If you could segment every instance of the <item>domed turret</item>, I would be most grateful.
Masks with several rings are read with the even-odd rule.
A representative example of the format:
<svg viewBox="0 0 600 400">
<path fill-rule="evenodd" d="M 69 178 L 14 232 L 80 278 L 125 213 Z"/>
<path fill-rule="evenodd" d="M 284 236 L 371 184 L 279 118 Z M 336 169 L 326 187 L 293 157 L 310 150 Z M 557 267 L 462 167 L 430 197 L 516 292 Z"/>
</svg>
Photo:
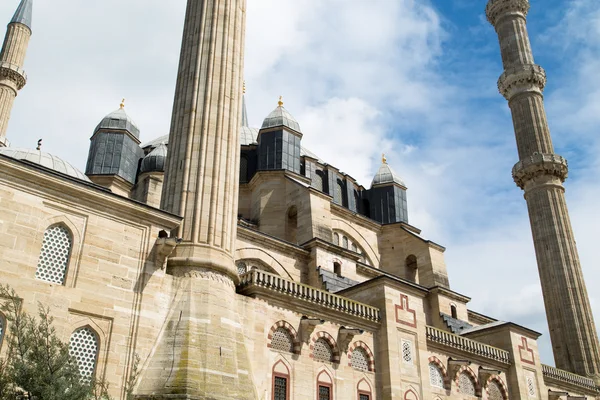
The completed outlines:
<svg viewBox="0 0 600 400">
<path fill-rule="evenodd" d="M 167 151 L 167 146 L 163 143 L 162 143 L 148 154 L 143 160 L 140 167 L 140 173 L 157 172 L 164 172 L 166 163 Z"/>
<path fill-rule="evenodd" d="M 97 126 L 94 133 L 102 129 L 109 130 L 122 130 L 126 131 L 130 133 L 137 138 L 139 138 L 140 131 L 135 123 L 128 115 L 125 110 L 123 101 L 120 108 L 116 110 L 105 116 L 102 120 Z"/>
<path fill-rule="evenodd" d="M 394 171 L 388 163 L 387 165 L 387 160 L 384 155 L 382 162 L 382 164 L 378 171 L 374 177 L 372 182 L 371 187 L 378 185 L 389 184 L 397 184 L 401 186 L 406 187 L 405 183 L 403 181 Z"/>
<path fill-rule="evenodd" d="M 268 115 L 263 122 L 261 129 L 268 129 L 278 127 L 285 127 L 291 129 L 296 132 L 302 133 L 300 126 L 296 119 L 283 107 L 283 102 L 281 97 L 277 108 Z"/>
<path fill-rule="evenodd" d="M 371 188 L 368 192 L 371 218 L 383 224 L 402 222 L 408 223 L 408 214 L 407 205 L 406 186 L 403 180 L 394 171 L 388 163 L 384 154 L 382 157 L 382 163 L 372 182 Z"/>
</svg>

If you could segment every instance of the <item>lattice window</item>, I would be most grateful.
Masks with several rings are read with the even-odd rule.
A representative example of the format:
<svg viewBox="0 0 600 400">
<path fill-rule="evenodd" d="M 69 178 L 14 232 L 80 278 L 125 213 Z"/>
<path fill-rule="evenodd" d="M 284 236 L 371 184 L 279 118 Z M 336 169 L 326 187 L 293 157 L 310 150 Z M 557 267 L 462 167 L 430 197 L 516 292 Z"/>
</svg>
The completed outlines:
<svg viewBox="0 0 600 400">
<path fill-rule="evenodd" d="M 432 387 L 442 388 L 443 390 L 444 386 L 444 379 L 442 371 L 438 365 L 434 363 L 429 363 L 429 371 L 430 383 Z"/>
<path fill-rule="evenodd" d="M 369 357 L 367 353 L 363 348 L 358 347 L 352 351 L 351 358 L 351 364 L 353 368 L 358 370 L 365 371 L 369 371 Z"/>
<path fill-rule="evenodd" d="M 98 340 L 96 334 L 88 327 L 76 330 L 71 336 L 69 346 L 69 354 L 77 360 L 80 374 L 83 380 L 88 381 L 92 379 L 95 370 L 98 354 Z"/>
<path fill-rule="evenodd" d="M 287 386 L 288 382 L 287 378 L 281 377 L 276 376 L 274 380 L 274 392 L 273 399 L 276 400 L 287 400 Z"/>
<path fill-rule="evenodd" d="M 280 326 L 272 335 L 271 344 L 271 349 L 278 351 L 283 351 L 293 353 L 293 339 L 291 335 L 288 330 Z"/>
<path fill-rule="evenodd" d="M 323 192 L 323 181 L 322 172 L 320 171 L 316 171 L 312 178 L 312 184 L 313 188 L 322 192 Z"/>
<path fill-rule="evenodd" d="M 466 373 L 463 372 L 459 377 L 458 384 L 458 388 L 460 393 L 467 394 L 465 395 L 475 396 L 475 386 L 473 381 L 470 376 Z"/>
<path fill-rule="evenodd" d="M 319 400 L 330 400 L 331 398 L 331 391 L 330 387 L 326 386 L 319 386 Z"/>
<path fill-rule="evenodd" d="M 532 377 L 527 377 L 527 382 L 528 392 L 529 396 L 534 397 L 536 396 L 536 392 L 535 385 Z"/>
<path fill-rule="evenodd" d="M 43 241 L 42 247 L 39 258 L 36 273 L 36 278 L 45 281 L 63 285 L 72 246 L 72 238 L 70 232 L 63 226 L 58 225 L 49 228 L 45 231 Z"/>
<path fill-rule="evenodd" d="M 237 268 L 238 274 L 241 275 L 245 274 L 248 270 L 247 264 L 243 262 L 238 262 L 236 266 Z"/>
<path fill-rule="evenodd" d="M 488 385 L 488 399 L 491 400 L 504 400 L 504 396 L 500 387 L 498 383 L 494 381 L 491 381 Z"/>
<path fill-rule="evenodd" d="M 321 361 L 326 361 L 331 362 L 333 358 L 333 351 L 329 343 L 323 338 L 319 338 L 315 343 L 313 351 L 313 356 L 314 360 Z"/>
<path fill-rule="evenodd" d="M 360 394 L 359 396 L 359 400 L 370 400 L 369 395 L 364 394 Z"/>
<path fill-rule="evenodd" d="M 409 364 L 413 364 L 413 359 L 412 344 L 411 342 L 406 340 L 402 340 L 402 358 L 404 362 L 405 363 Z"/>
</svg>

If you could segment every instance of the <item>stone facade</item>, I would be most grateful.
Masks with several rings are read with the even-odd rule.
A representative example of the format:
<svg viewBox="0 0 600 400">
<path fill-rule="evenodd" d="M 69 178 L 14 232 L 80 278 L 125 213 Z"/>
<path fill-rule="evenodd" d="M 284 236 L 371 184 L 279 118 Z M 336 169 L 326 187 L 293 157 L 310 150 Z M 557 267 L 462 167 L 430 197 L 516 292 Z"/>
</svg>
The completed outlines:
<svg viewBox="0 0 600 400">
<path fill-rule="evenodd" d="M 0 269 L 2 280 L 22 295 L 24 310 L 34 312 L 39 301 L 48 306 L 64 341 L 83 328 L 93 343 L 87 355 L 95 375 L 108 381 L 113 398 L 125 399 L 125 387 L 139 355 L 139 378 L 133 391 L 137 399 L 358 399 L 441 400 L 445 399 L 550 400 L 600 397 L 593 373 L 580 372 L 576 355 L 563 370 L 541 364 L 537 344 L 539 334 L 525 327 L 491 318 L 469 309 L 470 298 L 451 289 L 442 246 L 427 239 L 404 218 L 389 224 L 370 218 L 372 188 L 389 187 L 406 191 L 407 187 L 384 161 L 369 190 L 301 147 L 297 168 L 261 168 L 258 162 L 247 162 L 255 156 L 261 131 L 301 130 L 281 102 L 259 131 L 248 128 L 242 104 L 242 76 L 245 5 L 243 0 L 189 0 L 171 134 L 136 148 L 142 154 L 134 183 L 124 184 L 113 175 L 78 174 L 0 152 Z M 544 201 L 563 202 L 561 181 L 541 164 L 563 171 L 562 159 L 547 152 L 522 157 L 517 174 L 525 185 L 539 185 L 538 178 L 553 181 L 526 194 L 532 210 L 545 210 Z M 517 26 L 522 45 L 527 2 L 493 0 L 488 7 L 489 19 L 498 26 L 507 11 L 515 20 L 501 34 Z M 557 220 L 544 220 L 543 227 L 570 230 L 564 202 Z M 593 349 L 581 337 L 595 338 L 594 330 L 573 338 L 581 351 L 592 359 Z M 6 355 L 7 320 L 0 314 L 0 358 Z M 109 124 L 136 129 L 123 110 Z M 405 193 L 379 211 L 395 216 Z M 542 108 L 541 92 L 531 89 L 523 95 Z M 580 286 L 578 305 L 589 312 L 584 286 Z M 505 58 L 513 57 L 512 39 L 506 39 Z M 558 274 L 542 278 L 545 289 Z M 535 242 L 539 260 L 547 255 Z M 296 154 L 296 140 L 286 157 Z M 525 53 L 516 58 L 529 60 L 527 47 Z M 554 252 L 547 252 L 551 264 Z"/>
</svg>

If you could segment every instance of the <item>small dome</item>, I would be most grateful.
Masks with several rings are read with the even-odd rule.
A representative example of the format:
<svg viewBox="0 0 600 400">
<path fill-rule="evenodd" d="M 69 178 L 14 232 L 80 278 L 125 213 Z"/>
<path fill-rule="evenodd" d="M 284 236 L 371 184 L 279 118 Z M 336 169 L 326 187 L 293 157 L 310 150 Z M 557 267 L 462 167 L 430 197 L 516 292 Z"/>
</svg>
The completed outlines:
<svg viewBox="0 0 600 400">
<path fill-rule="evenodd" d="M 257 143 L 258 129 L 245 126 L 241 126 L 240 137 L 240 141 L 241 145 L 249 145 Z"/>
<path fill-rule="evenodd" d="M 296 120 L 281 104 L 273 111 L 267 116 L 262 125 L 261 129 L 265 129 L 283 126 L 291 129 L 299 133 L 302 133 L 299 123 Z"/>
<path fill-rule="evenodd" d="M 372 182 L 371 187 L 376 185 L 387 184 L 397 184 L 406 187 L 405 183 L 403 181 L 393 170 L 386 162 L 384 162 L 375 176 Z"/>
<path fill-rule="evenodd" d="M 163 143 L 161 143 L 143 159 L 141 165 L 140 169 L 140 173 L 153 172 L 163 172 L 165 171 L 167 152 L 167 146 Z"/>
<path fill-rule="evenodd" d="M 101 129 L 114 130 L 125 130 L 131 133 L 137 138 L 139 138 L 140 131 L 134 121 L 129 117 L 125 111 L 124 107 L 122 107 L 117 110 L 109 114 L 103 118 L 103 120 L 99 123 L 94 132 L 96 132 Z"/>
<path fill-rule="evenodd" d="M 21 148 L 0 147 L 0 155 L 8 156 L 14 159 L 26 161 L 37 164 L 55 171 L 87 182 L 91 182 L 89 178 L 82 172 L 69 163 L 54 155 L 37 150 Z"/>
</svg>

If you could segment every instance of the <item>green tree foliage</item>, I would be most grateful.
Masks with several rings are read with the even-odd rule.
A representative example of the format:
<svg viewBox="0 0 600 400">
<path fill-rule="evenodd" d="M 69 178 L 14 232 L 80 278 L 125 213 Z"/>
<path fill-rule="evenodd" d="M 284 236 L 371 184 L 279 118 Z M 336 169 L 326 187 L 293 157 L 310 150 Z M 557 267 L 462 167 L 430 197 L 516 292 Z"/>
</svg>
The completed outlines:
<svg viewBox="0 0 600 400">
<path fill-rule="evenodd" d="M 29 315 L 21 310 L 22 301 L 11 287 L 0 285 L 0 297 L 3 301 L 0 308 L 6 317 L 10 328 L 6 338 L 8 346 L 6 359 L 0 359 L 0 400 L 14 400 L 22 397 L 26 392 L 31 400 L 93 400 L 109 399 L 106 383 L 82 378 L 76 360 L 69 355 L 68 344 L 62 342 L 57 335 L 48 308 L 39 304 L 37 318 Z"/>
</svg>

